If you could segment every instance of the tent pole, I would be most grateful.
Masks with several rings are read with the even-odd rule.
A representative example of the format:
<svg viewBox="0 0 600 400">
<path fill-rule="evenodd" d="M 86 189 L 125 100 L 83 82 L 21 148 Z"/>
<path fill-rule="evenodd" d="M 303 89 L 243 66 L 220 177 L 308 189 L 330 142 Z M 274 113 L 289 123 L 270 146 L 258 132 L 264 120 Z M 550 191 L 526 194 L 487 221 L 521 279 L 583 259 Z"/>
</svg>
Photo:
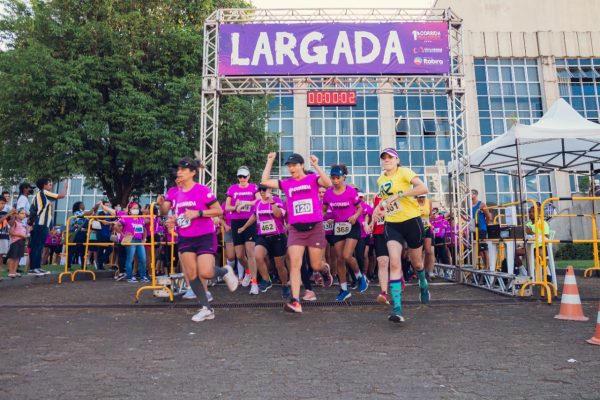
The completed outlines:
<svg viewBox="0 0 600 400">
<path fill-rule="evenodd" d="M 517 161 L 518 187 L 519 214 L 521 215 L 521 231 L 523 234 L 524 245 L 525 251 L 525 263 L 528 272 L 530 268 L 527 252 L 527 236 L 525 233 L 525 215 L 523 209 L 523 199 L 522 170 L 520 152 L 520 147 L 519 140 L 515 138 L 515 142 Z M 516 235 L 513 236 L 516 238 Z M 512 272 L 515 273 L 515 271 Z"/>
</svg>

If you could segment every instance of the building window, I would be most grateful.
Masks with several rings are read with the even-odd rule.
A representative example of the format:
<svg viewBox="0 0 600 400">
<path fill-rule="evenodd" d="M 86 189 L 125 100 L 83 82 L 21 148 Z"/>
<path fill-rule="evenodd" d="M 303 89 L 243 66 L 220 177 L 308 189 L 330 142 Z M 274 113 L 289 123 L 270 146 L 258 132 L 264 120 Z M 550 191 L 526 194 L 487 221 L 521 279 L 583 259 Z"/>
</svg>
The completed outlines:
<svg viewBox="0 0 600 400">
<path fill-rule="evenodd" d="M 561 97 L 583 116 L 592 122 L 599 123 L 600 79 L 600 59 L 596 58 L 560 58 L 555 60 L 559 84 L 559 92 Z M 576 193 L 581 191 L 580 185 L 583 180 L 589 183 L 589 178 L 580 175 L 571 177 L 571 193 Z"/>
<path fill-rule="evenodd" d="M 381 172 L 379 156 L 380 149 L 379 132 L 379 101 L 377 95 L 358 95 L 356 107 L 310 107 L 310 144 L 311 152 L 317 156 L 327 171 L 331 165 L 343 163 L 348 166 L 350 176 L 348 182 L 354 185 L 367 193 L 376 193 L 376 181 Z"/>
<path fill-rule="evenodd" d="M 285 167 L 283 164 L 289 155 L 293 153 L 293 120 L 294 100 L 292 95 L 281 95 L 277 96 L 273 96 L 269 102 L 269 112 L 267 126 L 268 132 L 279 136 L 279 162 L 274 167 L 272 172 L 274 176 L 281 177 L 282 166 Z"/>
<path fill-rule="evenodd" d="M 478 101 L 481 142 L 485 144 L 509 130 L 514 123 L 531 124 L 540 119 L 543 113 L 541 89 L 541 84 L 536 59 L 531 59 L 475 58 L 475 69 L 477 100 Z M 490 173 L 486 173 L 485 182 L 486 202 L 491 205 L 502 204 L 516 201 L 517 181 L 506 175 Z M 549 174 L 541 174 L 526 178 L 523 187 L 525 199 L 533 199 L 540 201 L 551 196 Z"/>
</svg>

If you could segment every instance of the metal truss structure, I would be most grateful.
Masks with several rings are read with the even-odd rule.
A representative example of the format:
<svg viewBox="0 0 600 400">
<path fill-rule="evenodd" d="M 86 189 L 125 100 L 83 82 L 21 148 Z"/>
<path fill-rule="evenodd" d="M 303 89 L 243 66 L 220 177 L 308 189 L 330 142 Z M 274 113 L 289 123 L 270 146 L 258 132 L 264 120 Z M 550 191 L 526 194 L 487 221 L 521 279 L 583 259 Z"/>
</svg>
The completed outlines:
<svg viewBox="0 0 600 400">
<path fill-rule="evenodd" d="M 223 95 L 271 95 L 301 93 L 310 90 L 354 90 L 360 93 L 388 93 L 399 94 L 422 93 L 447 96 L 453 163 L 463 163 L 468 153 L 468 138 L 466 126 L 466 116 L 462 20 L 450 9 L 364 9 L 219 9 L 206 19 L 204 29 L 202 103 L 201 107 L 200 146 L 197 156 L 204 166 L 199 181 L 215 190 L 217 175 L 219 111 L 219 97 Z M 292 23 L 338 23 L 343 22 L 358 23 L 407 22 L 448 22 L 451 69 L 449 74 L 432 76 L 428 75 L 409 76 L 400 75 L 272 76 L 218 76 L 218 64 L 219 28 L 221 24 Z M 459 232 L 467 232 L 471 206 L 468 168 L 458 168 L 459 172 L 450 176 L 450 204 Z M 456 263 L 460 268 L 469 262 L 471 246 L 467 235 L 461 242 Z M 452 279 L 461 281 L 461 275 L 453 272 Z"/>
</svg>

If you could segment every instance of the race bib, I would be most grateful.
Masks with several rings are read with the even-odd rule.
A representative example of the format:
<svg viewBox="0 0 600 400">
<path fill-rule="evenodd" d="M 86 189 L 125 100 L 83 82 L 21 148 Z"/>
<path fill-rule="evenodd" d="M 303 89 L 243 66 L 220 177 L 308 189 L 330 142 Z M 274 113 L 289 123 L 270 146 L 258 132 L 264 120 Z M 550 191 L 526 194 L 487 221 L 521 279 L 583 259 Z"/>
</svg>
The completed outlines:
<svg viewBox="0 0 600 400">
<path fill-rule="evenodd" d="M 312 199 L 304 199 L 302 200 L 298 200 L 294 202 L 293 203 L 293 210 L 294 216 L 307 215 L 309 215 L 313 213 L 313 204 Z"/>
<path fill-rule="evenodd" d="M 385 220 L 384 216 L 380 217 L 375 223 L 375 225 L 384 225 L 385 221 Z"/>
<path fill-rule="evenodd" d="M 251 204 L 249 203 L 244 204 L 240 209 L 240 212 L 249 212 L 251 209 Z"/>
<path fill-rule="evenodd" d="M 333 231 L 334 227 L 334 223 L 333 220 L 327 220 L 323 222 L 325 232 L 326 231 Z"/>
<path fill-rule="evenodd" d="M 434 228 L 434 233 L 437 234 L 441 231 L 440 230 L 439 228 Z"/>
<path fill-rule="evenodd" d="M 182 214 L 178 216 L 176 220 L 177 226 L 181 228 L 186 228 L 190 226 L 191 224 L 191 220 L 187 218 L 186 218 L 184 214 Z"/>
<path fill-rule="evenodd" d="M 349 222 L 336 222 L 334 226 L 334 235 L 337 236 L 342 236 L 346 235 L 351 232 L 352 226 Z"/>
<path fill-rule="evenodd" d="M 388 205 L 386 209 L 385 214 L 389 216 L 392 215 L 393 215 L 401 211 L 402 207 L 400 205 L 398 200 Z"/>
<path fill-rule="evenodd" d="M 268 220 L 264 221 L 260 221 L 260 230 L 262 234 L 266 234 L 275 233 L 277 230 L 276 225 L 274 220 Z"/>
<path fill-rule="evenodd" d="M 144 233 L 144 229 L 143 225 L 135 224 L 133 224 L 134 230 L 134 234 L 142 234 Z"/>
</svg>

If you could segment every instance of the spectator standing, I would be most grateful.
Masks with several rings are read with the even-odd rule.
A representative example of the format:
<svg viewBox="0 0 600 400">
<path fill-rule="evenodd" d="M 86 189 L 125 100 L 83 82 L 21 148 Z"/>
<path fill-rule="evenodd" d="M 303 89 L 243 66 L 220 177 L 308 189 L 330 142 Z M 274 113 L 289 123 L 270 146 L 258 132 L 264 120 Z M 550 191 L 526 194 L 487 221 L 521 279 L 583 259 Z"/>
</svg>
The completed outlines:
<svg viewBox="0 0 600 400">
<path fill-rule="evenodd" d="M 10 201 L 11 197 L 11 196 L 10 192 L 5 190 L 6 191 L 3 191 L 0 197 L 2 197 L 5 201 L 5 206 L 0 210 L 8 213 L 12 208 L 13 208 Z"/>
<path fill-rule="evenodd" d="M 9 277 L 12 278 L 21 277 L 20 273 L 17 272 L 17 268 L 19 264 L 19 260 L 25 255 L 25 242 L 28 234 L 29 228 L 25 222 L 26 216 L 27 215 L 25 209 L 21 208 L 15 213 L 15 217 L 11 224 L 9 233 L 10 237 L 10 245 L 7 257 L 8 259 Z M 39 275 L 43 275 L 41 272 Z"/>
<path fill-rule="evenodd" d="M 52 222 L 52 206 L 53 202 L 66 196 L 68 189 L 68 181 L 64 181 L 62 193 L 58 194 L 51 192 L 52 186 L 52 181 L 48 178 L 41 178 L 35 183 L 39 190 L 34 197 L 32 204 L 36 214 L 29 217 L 29 221 L 32 222 L 31 240 L 30 247 L 31 247 L 29 272 L 37 275 L 42 274 L 47 274 L 48 272 L 41 269 L 41 263 L 42 253 L 47 235 Z"/>
<path fill-rule="evenodd" d="M 30 184 L 26 182 L 24 182 L 19 185 L 19 194 L 16 201 L 14 206 L 17 210 L 23 208 L 28 216 L 29 215 L 30 205 L 29 197 L 32 192 L 32 188 Z"/>
<path fill-rule="evenodd" d="M 101 229 L 97 231 L 97 243 L 109 243 L 111 240 L 111 232 L 114 221 L 114 219 L 110 218 L 102 218 L 98 220 L 101 225 Z M 96 263 L 97 270 L 104 270 L 104 264 L 108 261 L 111 254 L 113 250 L 112 246 L 101 245 L 97 246 Z M 104 217 L 109 215 L 101 206 L 98 210 L 97 215 Z M 109 204 L 108 200 L 103 200 L 102 203 L 103 206 L 108 206 Z"/>
<path fill-rule="evenodd" d="M 6 201 L 4 197 L 0 197 L 0 273 L 3 270 L 4 258 L 8 252 L 9 246 L 9 222 L 8 220 L 11 215 L 9 212 L 5 211 Z"/>
</svg>

